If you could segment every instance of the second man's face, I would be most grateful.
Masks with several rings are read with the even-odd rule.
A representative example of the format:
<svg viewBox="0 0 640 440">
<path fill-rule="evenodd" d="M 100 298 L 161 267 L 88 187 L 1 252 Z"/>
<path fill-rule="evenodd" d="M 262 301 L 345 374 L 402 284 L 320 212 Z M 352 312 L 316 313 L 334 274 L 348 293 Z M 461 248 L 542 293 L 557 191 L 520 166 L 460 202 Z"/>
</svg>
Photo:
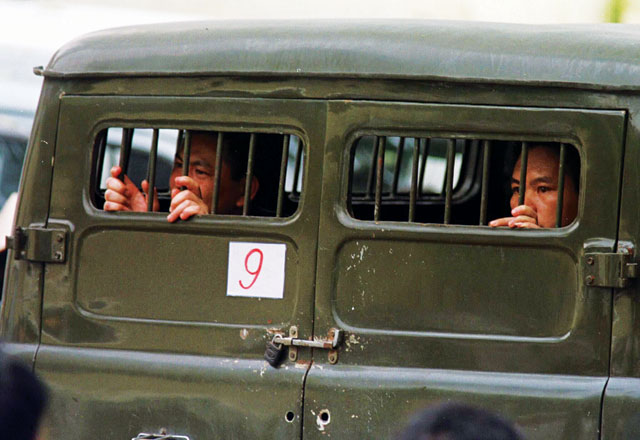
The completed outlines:
<svg viewBox="0 0 640 440">
<path fill-rule="evenodd" d="M 529 206 L 536 211 L 538 226 L 545 228 L 554 228 L 556 221 L 556 208 L 558 196 L 559 157 L 553 149 L 543 146 L 535 146 L 528 152 L 525 194 L 525 205 Z M 578 208 L 578 195 L 575 184 L 570 176 L 565 173 L 565 184 L 561 226 L 565 226 L 571 223 L 576 217 Z M 512 209 L 518 205 L 519 181 L 520 177 L 521 163 L 520 158 L 514 167 L 511 186 L 512 192 L 510 203 Z"/>
</svg>

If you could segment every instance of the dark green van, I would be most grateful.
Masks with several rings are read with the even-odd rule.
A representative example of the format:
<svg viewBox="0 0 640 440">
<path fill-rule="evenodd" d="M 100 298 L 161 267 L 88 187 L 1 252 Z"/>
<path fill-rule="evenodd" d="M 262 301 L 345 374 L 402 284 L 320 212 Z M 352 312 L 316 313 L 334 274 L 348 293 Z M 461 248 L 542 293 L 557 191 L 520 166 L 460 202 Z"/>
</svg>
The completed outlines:
<svg viewBox="0 0 640 440">
<path fill-rule="evenodd" d="M 461 401 L 489 409 L 517 423 L 529 439 L 629 439 L 640 435 L 640 306 L 634 253 L 640 233 L 640 28 L 614 25 L 536 26 L 410 21 L 284 22 L 210 22 L 133 27 L 94 33 L 66 45 L 43 70 L 44 84 L 25 162 L 3 296 L 0 329 L 8 351 L 30 362 L 51 389 L 52 398 L 44 425 L 45 438 L 83 439 L 350 439 L 391 438 L 415 411 L 439 401 Z M 208 214 L 167 222 L 175 155 L 189 156 L 191 135 L 213 132 L 223 159 L 226 138 L 242 144 L 244 194 L 239 211 L 218 213 L 212 201 Z M 527 155 L 539 145 L 558 147 L 560 170 L 574 157 L 575 212 L 564 221 L 559 207 L 555 225 L 535 230 L 489 226 L 489 221 L 509 215 L 511 201 L 524 190 L 513 190 L 515 167 L 527 171 Z M 154 183 L 157 199 L 146 212 L 105 212 L 107 181 L 115 164 L 139 187 L 144 179 Z M 213 201 L 224 196 L 219 166 L 213 174 Z"/>
</svg>

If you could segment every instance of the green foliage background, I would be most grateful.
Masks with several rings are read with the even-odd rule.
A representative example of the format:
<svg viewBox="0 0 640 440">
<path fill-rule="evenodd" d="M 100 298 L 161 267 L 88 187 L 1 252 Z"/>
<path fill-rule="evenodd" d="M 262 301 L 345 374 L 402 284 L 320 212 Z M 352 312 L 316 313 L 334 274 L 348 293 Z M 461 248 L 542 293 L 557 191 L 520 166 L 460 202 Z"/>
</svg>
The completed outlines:
<svg viewBox="0 0 640 440">
<path fill-rule="evenodd" d="M 623 21 L 625 13 L 629 3 L 629 0 L 608 0 L 607 5 L 606 3 L 605 20 L 606 22 L 615 23 L 620 23 Z"/>
</svg>

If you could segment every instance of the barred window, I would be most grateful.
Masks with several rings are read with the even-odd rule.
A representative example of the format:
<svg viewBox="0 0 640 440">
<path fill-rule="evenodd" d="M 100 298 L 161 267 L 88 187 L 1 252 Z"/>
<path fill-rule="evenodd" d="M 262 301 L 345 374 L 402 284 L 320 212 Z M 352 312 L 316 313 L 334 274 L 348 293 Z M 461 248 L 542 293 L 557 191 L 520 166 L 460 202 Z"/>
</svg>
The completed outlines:
<svg viewBox="0 0 640 440">
<path fill-rule="evenodd" d="M 353 218 L 363 220 L 447 224 L 504 226 L 515 227 L 560 227 L 569 225 L 576 217 L 580 177 L 580 160 L 578 150 L 573 145 L 555 142 L 493 140 L 489 139 L 383 136 L 361 136 L 353 145 L 351 158 L 348 208 Z M 512 215 L 512 209 L 523 206 L 515 212 L 524 214 Z M 541 167 L 546 169 L 546 175 L 541 175 Z"/>
<path fill-rule="evenodd" d="M 186 189 L 192 192 L 208 214 L 277 217 L 288 217 L 296 213 L 302 189 L 304 164 L 304 145 L 298 136 L 291 134 L 204 131 L 198 130 L 111 127 L 100 132 L 96 139 L 96 160 L 93 197 L 95 206 L 106 210 L 169 211 L 172 197 Z M 134 189 L 127 191 L 127 197 L 116 210 L 105 197 L 109 177 L 114 177 Z M 116 166 L 120 169 L 120 173 L 113 174 Z"/>
</svg>

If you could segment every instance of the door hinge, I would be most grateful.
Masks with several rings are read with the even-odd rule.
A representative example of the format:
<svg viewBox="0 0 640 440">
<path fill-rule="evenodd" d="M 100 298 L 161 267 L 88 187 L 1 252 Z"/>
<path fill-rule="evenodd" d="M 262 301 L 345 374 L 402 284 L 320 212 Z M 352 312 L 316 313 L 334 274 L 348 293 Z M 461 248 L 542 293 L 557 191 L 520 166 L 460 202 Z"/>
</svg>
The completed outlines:
<svg viewBox="0 0 640 440">
<path fill-rule="evenodd" d="M 25 260 L 34 262 L 55 263 L 64 263 L 66 256 L 66 251 L 67 231 L 63 229 L 49 229 L 44 227 L 34 226 L 24 228 L 20 227 L 16 228 L 13 236 L 7 238 L 7 247 L 14 250 L 16 259 Z"/>
<path fill-rule="evenodd" d="M 585 278 L 584 277 L 585 284 L 589 286 L 600 287 L 623 288 L 629 286 L 632 280 L 638 277 L 638 265 L 634 260 L 632 249 L 623 248 L 618 253 L 599 253 L 597 252 L 585 254 L 583 263 Z"/>
<path fill-rule="evenodd" d="M 337 348 L 341 342 L 343 335 L 341 330 L 334 328 L 330 329 L 326 339 L 307 340 L 298 338 L 298 330 L 296 326 L 292 326 L 289 331 L 289 337 L 285 337 L 277 334 L 273 339 L 272 343 L 290 347 L 289 348 L 289 359 L 292 361 L 296 361 L 297 357 L 297 347 L 305 347 L 319 349 L 325 349 L 329 350 L 328 359 L 331 364 L 337 363 L 338 357 L 338 353 Z"/>
</svg>

